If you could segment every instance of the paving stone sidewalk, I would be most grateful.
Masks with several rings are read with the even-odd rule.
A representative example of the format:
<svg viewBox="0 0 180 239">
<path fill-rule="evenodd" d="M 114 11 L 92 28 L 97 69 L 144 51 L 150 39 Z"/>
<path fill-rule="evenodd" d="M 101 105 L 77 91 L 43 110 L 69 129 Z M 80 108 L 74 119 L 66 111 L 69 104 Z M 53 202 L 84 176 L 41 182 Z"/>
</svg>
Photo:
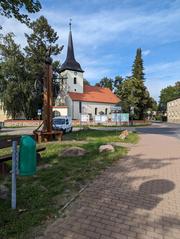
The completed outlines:
<svg viewBox="0 0 180 239">
<path fill-rule="evenodd" d="M 121 159 L 112 167 L 108 169 L 91 184 L 74 203 L 67 216 L 63 219 L 57 219 L 53 224 L 48 226 L 41 238 L 48 239 L 135 239 L 180 239 L 180 140 L 172 137 L 150 134 L 143 134 L 137 146 L 132 147 L 127 157 Z"/>
</svg>

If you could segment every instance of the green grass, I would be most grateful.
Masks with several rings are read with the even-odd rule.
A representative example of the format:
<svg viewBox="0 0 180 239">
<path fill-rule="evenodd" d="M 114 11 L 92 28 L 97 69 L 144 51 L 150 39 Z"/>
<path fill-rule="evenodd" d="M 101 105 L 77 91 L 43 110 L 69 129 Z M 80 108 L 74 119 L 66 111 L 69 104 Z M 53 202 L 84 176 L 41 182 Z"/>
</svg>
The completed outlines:
<svg viewBox="0 0 180 239">
<path fill-rule="evenodd" d="M 136 133 L 133 133 L 129 134 L 128 138 L 127 138 L 124 140 L 119 139 L 120 131 L 108 131 L 91 129 L 87 129 L 85 130 L 84 130 L 73 132 L 70 134 L 66 134 L 64 137 L 65 140 L 74 140 L 91 141 L 91 142 L 93 141 L 105 143 L 118 142 L 137 143 L 138 139 L 138 137 Z"/>
<path fill-rule="evenodd" d="M 78 132 L 74 132 L 65 136 L 67 142 L 63 143 L 54 142 L 54 143 L 46 143 L 47 150 L 42 153 L 42 160 L 38 163 L 41 167 L 44 165 L 48 166 L 37 171 L 37 174 L 31 177 L 22 177 L 18 176 L 17 183 L 17 210 L 10 210 L 10 194 L 8 200 L 6 201 L 0 199 L 0 238 L 26 238 L 34 227 L 39 225 L 42 226 L 45 222 L 51 218 L 53 219 L 59 215 L 58 212 L 69 199 L 98 174 L 114 162 L 127 153 L 127 149 L 122 147 L 116 147 L 114 153 L 105 153 L 99 154 L 98 149 L 102 143 L 113 142 L 119 141 L 118 135 L 114 131 L 109 132 L 92 130 L 86 130 Z M 61 151 L 66 148 L 70 147 L 73 145 L 79 146 L 87 149 L 87 154 L 82 157 L 67 157 L 65 158 L 61 156 Z M 126 141 L 127 142 L 137 142 L 138 138 L 137 134 L 131 133 Z M 10 176 L 8 176 L 6 184 L 10 189 L 11 184 Z M 81 140 L 86 141 L 82 143 L 68 140 Z"/>
</svg>

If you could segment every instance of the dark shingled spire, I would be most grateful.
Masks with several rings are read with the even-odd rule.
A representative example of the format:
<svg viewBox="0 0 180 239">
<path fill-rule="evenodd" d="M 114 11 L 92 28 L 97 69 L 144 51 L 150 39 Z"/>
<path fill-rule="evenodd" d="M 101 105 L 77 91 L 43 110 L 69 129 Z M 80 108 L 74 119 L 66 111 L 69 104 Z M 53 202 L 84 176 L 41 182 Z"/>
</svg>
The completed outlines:
<svg viewBox="0 0 180 239">
<path fill-rule="evenodd" d="M 75 60 L 74 52 L 73 43 L 72 36 L 71 27 L 71 23 L 69 24 L 70 26 L 70 30 L 69 34 L 68 43 L 67 54 L 65 62 L 62 65 L 60 71 L 61 72 L 65 70 L 71 70 L 80 72 L 84 72 L 81 67 L 79 63 Z"/>
</svg>

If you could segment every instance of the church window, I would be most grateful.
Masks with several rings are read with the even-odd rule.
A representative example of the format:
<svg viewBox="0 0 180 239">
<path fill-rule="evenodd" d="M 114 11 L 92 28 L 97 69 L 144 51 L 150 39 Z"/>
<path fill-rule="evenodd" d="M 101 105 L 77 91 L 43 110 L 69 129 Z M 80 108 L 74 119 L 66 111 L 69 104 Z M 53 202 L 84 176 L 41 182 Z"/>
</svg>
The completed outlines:
<svg viewBox="0 0 180 239">
<path fill-rule="evenodd" d="M 79 113 L 82 113 L 82 103 L 83 102 L 79 101 Z"/>
<path fill-rule="evenodd" d="M 97 115 L 97 108 L 95 108 L 95 115 Z"/>
<path fill-rule="evenodd" d="M 106 107 L 105 112 L 106 116 L 108 113 L 108 109 Z"/>
<path fill-rule="evenodd" d="M 77 79 L 78 78 L 74 77 L 74 84 L 77 84 Z"/>
</svg>

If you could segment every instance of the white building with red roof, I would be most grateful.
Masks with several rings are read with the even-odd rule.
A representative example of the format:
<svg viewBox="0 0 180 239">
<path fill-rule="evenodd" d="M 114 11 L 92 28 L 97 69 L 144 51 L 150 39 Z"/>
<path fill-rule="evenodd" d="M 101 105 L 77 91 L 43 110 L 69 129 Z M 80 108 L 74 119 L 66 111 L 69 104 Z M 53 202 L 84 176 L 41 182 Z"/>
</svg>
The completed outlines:
<svg viewBox="0 0 180 239">
<path fill-rule="evenodd" d="M 73 42 L 72 38 L 71 23 L 70 25 L 70 29 L 68 41 L 67 55 L 65 61 L 62 65 L 60 71 L 61 79 L 60 88 L 63 89 L 63 93 L 61 92 L 59 96 L 59 100 L 56 101 L 56 106 L 53 107 L 53 110 L 56 116 L 61 115 L 67 115 L 74 119 L 80 119 L 81 115 L 84 114 L 89 115 L 93 119 L 95 115 L 104 114 L 110 116 L 111 112 L 111 108 L 117 104 L 120 100 L 109 88 L 105 88 L 94 86 L 84 85 L 83 75 L 84 71 L 82 69 L 80 64 L 76 60 L 74 54 Z M 62 98 L 64 99 L 62 103 Z"/>
</svg>

